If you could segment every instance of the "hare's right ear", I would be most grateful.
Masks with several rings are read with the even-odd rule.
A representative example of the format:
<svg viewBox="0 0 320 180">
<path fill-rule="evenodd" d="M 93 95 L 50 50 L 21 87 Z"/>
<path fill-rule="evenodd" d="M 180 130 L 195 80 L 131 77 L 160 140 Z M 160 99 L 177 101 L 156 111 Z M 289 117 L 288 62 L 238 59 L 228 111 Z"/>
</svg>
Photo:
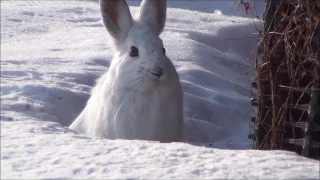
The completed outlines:
<svg viewBox="0 0 320 180">
<path fill-rule="evenodd" d="M 103 23 L 109 34 L 113 40 L 116 47 L 117 48 L 120 44 L 124 42 L 128 35 L 128 33 L 132 25 L 133 21 L 129 8 L 125 0 L 100 0 L 100 6 L 103 22 Z"/>
</svg>

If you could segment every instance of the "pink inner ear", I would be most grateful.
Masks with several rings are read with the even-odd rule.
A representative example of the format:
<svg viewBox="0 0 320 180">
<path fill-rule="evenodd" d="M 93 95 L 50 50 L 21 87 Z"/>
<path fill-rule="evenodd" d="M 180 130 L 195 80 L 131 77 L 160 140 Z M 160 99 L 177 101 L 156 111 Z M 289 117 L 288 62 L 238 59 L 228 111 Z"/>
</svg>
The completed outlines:
<svg viewBox="0 0 320 180">
<path fill-rule="evenodd" d="M 107 11 L 108 15 L 113 23 L 118 27 L 119 27 L 118 20 L 119 17 L 118 6 L 117 4 L 118 2 L 114 0 L 106 0 L 107 2 Z"/>
</svg>

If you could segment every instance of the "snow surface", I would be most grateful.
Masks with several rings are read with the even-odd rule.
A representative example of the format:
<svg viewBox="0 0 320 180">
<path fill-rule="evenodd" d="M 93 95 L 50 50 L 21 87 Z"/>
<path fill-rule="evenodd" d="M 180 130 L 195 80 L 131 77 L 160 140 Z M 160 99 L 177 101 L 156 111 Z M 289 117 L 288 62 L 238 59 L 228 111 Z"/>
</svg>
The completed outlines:
<svg viewBox="0 0 320 180">
<path fill-rule="evenodd" d="M 98 5 L 96 1 L 1 1 L 1 179 L 14 178 L 170 178 L 273 179 L 295 179 L 300 178 L 319 179 L 319 161 L 311 160 L 286 151 L 256 151 L 250 150 L 252 142 L 248 139 L 251 110 L 249 99 L 251 93 L 250 82 L 252 78 L 255 59 L 252 52 L 258 41 L 257 32 L 259 21 L 253 22 L 241 7 L 234 11 L 237 4 L 227 1 L 169 1 L 169 6 L 165 30 L 161 36 L 164 42 L 167 54 L 173 62 L 178 71 L 185 95 L 184 110 L 186 139 L 187 143 L 173 143 L 167 144 L 155 142 L 99 139 L 84 136 L 71 131 L 67 127 L 82 110 L 90 95 L 90 91 L 97 78 L 108 69 L 113 53 L 110 47 L 102 24 Z M 133 14 L 137 12 L 140 1 L 129 1 Z M 264 1 L 256 1 L 257 11 L 251 10 L 259 15 L 263 10 Z"/>
<path fill-rule="evenodd" d="M 62 127 L 57 123 L 42 123 L 38 121 L 27 120 L 23 122 L 26 126 L 21 126 L 21 121 L 15 121 L 8 123 L 3 123 L 1 128 L 6 129 L 2 134 L 1 152 L 1 179 L 7 179 L 11 178 L 18 179 L 22 178 L 27 179 L 40 178 L 72 178 L 76 179 L 85 178 L 85 179 L 94 178 L 105 179 L 103 178 L 120 179 L 118 178 L 169 179 L 173 178 L 182 179 L 204 179 L 202 178 L 218 179 L 315 179 L 319 178 L 319 169 L 317 161 L 300 157 L 291 152 L 279 151 L 230 150 L 225 150 L 208 148 L 180 143 L 164 144 L 152 142 L 121 140 L 106 140 L 92 139 L 84 136 L 72 134 Z"/>
</svg>

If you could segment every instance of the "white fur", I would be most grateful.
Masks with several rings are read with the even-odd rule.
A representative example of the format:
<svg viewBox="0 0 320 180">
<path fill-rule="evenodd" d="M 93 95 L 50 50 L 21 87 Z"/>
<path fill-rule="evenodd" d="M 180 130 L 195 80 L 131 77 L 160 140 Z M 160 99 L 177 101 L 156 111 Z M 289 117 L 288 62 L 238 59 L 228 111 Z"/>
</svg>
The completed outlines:
<svg viewBox="0 0 320 180">
<path fill-rule="evenodd" d="M 151 140 L 165 142 L 182 141 L 183 137 L 183 94 L 178 75 L 172 63 L 163 52 L 163 45 L 161 40 L 158 36 L 158 31 L 163 29 L 164 22 L 159 23 L 159 27 L 151 27 L 144 19 L 149 20 L 157 16 L 149 13 L 141 13 L 139 18 L 131 23 L 128 29 L 121 29 L 126 27 L 119 25 L 119 22 L 130 22 L 131 17 L 118 15 L 119 19 L 108 21 L 104 17 L 104 22 L 105 26 L 108 31 L 116 50 L 116 52 L 109 69 L 97 82 L 96 86 L 92 89 L 92 94 L 85 108 L 77 118 L 69 127 L 78 132 L 93 136 L 114 139 L 134 139 Z M 165 8 L 167 6 L 157 7 L 150 1 L 144 0 L 142 4 L 141 8 Z M 129 53 L 131 45 L 139 49 L 139 57 L 131 57 Z M 161 68 L 164 74 L 159 78 L 152 74 L 155 68 Z M 121 8 L 120 14 L 129 14 L 124 7 L 126 5 L 125 1 L 119 1 Z M 127 37 L 123 40 L 116 39 L 116 37 Z M 109 28 L 110 26 L 115 27 L 120 27 L 119 31 L 114 28 Z M 106 16 L 108 16 L 108 12 L 101 12 Z M 146 19 L 146 15 L 151 16 Z M 104 1 L 99 3 L 103 5 Z M 163 19 L 165 22 L 165 13 Z M 124 18 L 129 18 L 129 20 L 123 19 Z"/>
</svg>

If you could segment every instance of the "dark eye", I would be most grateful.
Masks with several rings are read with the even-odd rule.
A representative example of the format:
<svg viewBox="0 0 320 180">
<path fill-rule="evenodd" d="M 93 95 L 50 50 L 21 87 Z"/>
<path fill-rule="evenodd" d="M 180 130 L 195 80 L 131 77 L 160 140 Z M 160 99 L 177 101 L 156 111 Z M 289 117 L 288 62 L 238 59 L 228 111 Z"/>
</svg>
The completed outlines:
<svg viewBox="0 0 320 180">
<path fill-rule="evenodd" d="M 165 55 L 166 51 L 166 50 L 163 46 L 163 52 Z"/>
<path fill-rule="evenodd" d="M 130 54 L 131 57 L 135 57 L 139 55 L 139 51 L 137 47 L 133 46 L 130 48 L 129 56 Z"/>
</svg>

